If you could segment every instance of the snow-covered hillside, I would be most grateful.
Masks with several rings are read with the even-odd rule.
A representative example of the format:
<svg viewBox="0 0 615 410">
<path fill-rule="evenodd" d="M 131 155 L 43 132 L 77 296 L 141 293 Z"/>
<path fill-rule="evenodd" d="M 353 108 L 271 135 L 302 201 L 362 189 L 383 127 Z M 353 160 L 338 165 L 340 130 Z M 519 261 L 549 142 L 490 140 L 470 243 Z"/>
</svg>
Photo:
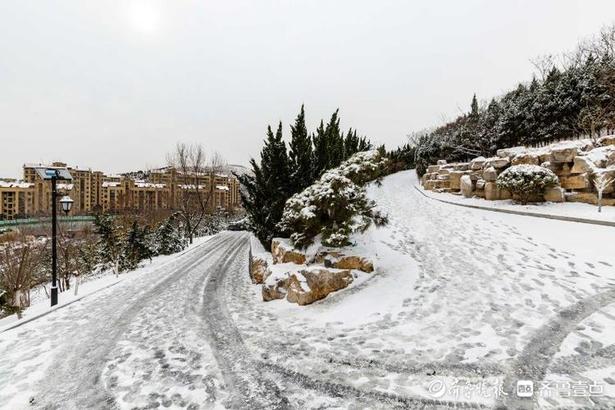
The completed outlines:
<svg viewBox="0 0 615 410">
<path fill-rule="evenodd" d="M 0 334 L 0 407 L 21 408 L 42 407 L 82 408 L 102 402 L 120 408 L 169 406 L 199 408 L 231 407 L 236 408 L 444 408 L 454 406 L 549 408 L 553 406 L 615 408 L 615 288 L 613 243 L 615 231 L 611 228 L 468 209 L 434 201 L 415 190 L 416 176 L 409 170 L 386 177 L 381 186 L 369 186 L 368 193 L 389 216 L 389 226 L 371 229 L 357 238 L 359 247 L 378 257 L 376 272 L 319 302 L 302 307 L 282 301 L 262 302 L 260 288 L 252 285 L 247 271 L 249 239 L 244 233 L 223 233 L 161 267 L 13 330 Z M 519 378 L 535 382 L 534 399 L 519 399 L 512 389 Z M 586 394 L 566 395 L 566 382 L 586 387 Z M 541 397 L 538 390 L 550 387 L 551 398 Z"/>
</svg>

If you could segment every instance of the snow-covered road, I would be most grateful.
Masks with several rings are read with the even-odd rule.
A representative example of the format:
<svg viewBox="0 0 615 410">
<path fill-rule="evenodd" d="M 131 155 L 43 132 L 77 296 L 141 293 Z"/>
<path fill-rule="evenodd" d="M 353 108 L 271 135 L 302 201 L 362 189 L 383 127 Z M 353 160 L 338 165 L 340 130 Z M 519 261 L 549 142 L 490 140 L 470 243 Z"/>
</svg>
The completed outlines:
<svg viewBox="0 0 615 410">
<path fill-rule="evenodd" d="M 412 172 L 403 172 L 387 177 L 381 186 L 370 187 L 370 194 L 391 217 L 388 227 L 368 231 L 362 241 L 381 257 L 386 270 L 375 273 L 369 280 L 304 308 L 283 301 L 261 302 L 259 287 L 251 284 L 247 275 L 248 234 L 224 232 L 194 247 L 182 255 L 159 264 L 75 304 L 0 335 L 0 408 L 247 408 L 448 408 L 452 407 L 515 408 L 615 408 L 615 231 L 611 228 L 501 214 L 457 207 L 426 199 L 412 187 L 417 182 Z M 519 398 L 511 388 L 519 378 L 535 382 L 533 398 Z"/>
</svg>

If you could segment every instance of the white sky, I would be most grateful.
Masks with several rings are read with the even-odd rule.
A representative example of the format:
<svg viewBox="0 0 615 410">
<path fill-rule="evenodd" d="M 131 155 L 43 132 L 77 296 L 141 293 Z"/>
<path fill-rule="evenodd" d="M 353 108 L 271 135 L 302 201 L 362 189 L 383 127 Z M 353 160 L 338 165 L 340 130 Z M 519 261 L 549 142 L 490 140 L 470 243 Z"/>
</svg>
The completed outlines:
<svg viewBox="0 0 615 410">
<path fill-rule="evenodd" d="M 283 120 L 286 134 L 301 104 L 305 102 L 310 129 L 339 106 L 344 130 L 351 126 L 380 143 L 393 147 L 403 143 L 408 132 L 434 125 L 467 109 L 474 91 L 485 100 L 512 87 L 516 82 L 532 78 L 531 57 L 572 49 L 579 39 L 597 32 L 602 26 L 615 22 L 615 0 L 386 1 L 332 0 L 307 1 L 151 0 L 61 0 L 47 1 L 1 0 L 0 5 L 0 176 L 19 177 L 22 163 L 59 160 L 75 165 L 116 172 L 165 164 L 165 155 L 177 141 L 200 142 L 208 149 L 218 151 L 230 162 L 244 164 L 259 152 L 267 124 Z"/>
</svg>

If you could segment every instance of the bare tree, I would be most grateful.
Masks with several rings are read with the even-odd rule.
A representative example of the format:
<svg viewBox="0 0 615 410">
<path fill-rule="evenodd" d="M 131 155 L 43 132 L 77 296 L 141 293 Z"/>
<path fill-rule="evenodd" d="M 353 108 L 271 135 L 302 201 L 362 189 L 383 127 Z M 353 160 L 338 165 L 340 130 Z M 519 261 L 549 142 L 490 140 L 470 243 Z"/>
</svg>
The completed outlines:
<svg viewBox="0 0 615 410">
<path fill-rule="evenodd" d="M 21 318 L 23 308 L 30 306 L 30 292 L 33 272 L 38 268 L 41 260 L 38 248 L 33 244 L 26 242 L 17 241 L 5 244 L 0 255 L 0 287 L 4 289 L 10 308 Z"/>
<path fill-rule="evenodd" d="M 177 201 L 178 213 L 186 236 L 191 244 L 211 207 L 215 191 L 215 177 L 224 166 L 224 161 L 218 153 L 213 154 L 207 163 L 207 157 L 202 145 L 178 143 L 173 153 L 168 156 L 168 162 L 170 167 L 174 168 L 179 185 L 177 193 L 179 197 Z"/>
<path fill-rule="evenodd" d="M 541 80 L 545 80 L 548 74 L 556 65 L 555 60 L 556 62 L 556 57 L 551 54 L 546 54 L 548 55 L 543 55 L 530 60 L 530 62 L 534 67 L 540 77 Z"/>
<path fill-rule="evenodd" d="M 596 145 L 603 129 L 608 126 L 607 124 L 608 118 L 608 114 L 607 110 L 600 106 L 595 105 L 590 107 L 589 104 L 580 111 L 577 121 L 576 127 L 580 134 L 588 136 L 594 145 Z"/>
<path fill-rule="evenodd" d="M 614 179 L 609 177 L 606 173 L 602 172 L 600 173 L 595 173 L 593 177 L 593 184 L 598 194 L 598 212 L 601 212 L 602 204 L 603 192 L 613 183 Z"/>
</svg>

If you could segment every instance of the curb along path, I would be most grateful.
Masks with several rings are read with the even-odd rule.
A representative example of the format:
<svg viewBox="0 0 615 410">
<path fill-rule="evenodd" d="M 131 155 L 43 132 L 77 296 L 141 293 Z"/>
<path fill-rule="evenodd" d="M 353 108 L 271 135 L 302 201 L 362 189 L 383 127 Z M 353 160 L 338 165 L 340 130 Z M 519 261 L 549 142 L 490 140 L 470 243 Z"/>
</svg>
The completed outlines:
<svg viewBox="0 0 615 410">
<path fill-rule="evenodd" d="M 414 188 L 425 197 L 432 200 L 451 205 L 462 207 L 509 214 L 533 217 L 571 222 L 582 223 L 603 226 L 615 227 L 615 221 L 606 221 L 583 218 L 563 216 L 531 212 L 505 209 L 468 204 L 464 204 L 434 197 L 426 193 L 418 186 L 414 185 Z"/>
</svg>

